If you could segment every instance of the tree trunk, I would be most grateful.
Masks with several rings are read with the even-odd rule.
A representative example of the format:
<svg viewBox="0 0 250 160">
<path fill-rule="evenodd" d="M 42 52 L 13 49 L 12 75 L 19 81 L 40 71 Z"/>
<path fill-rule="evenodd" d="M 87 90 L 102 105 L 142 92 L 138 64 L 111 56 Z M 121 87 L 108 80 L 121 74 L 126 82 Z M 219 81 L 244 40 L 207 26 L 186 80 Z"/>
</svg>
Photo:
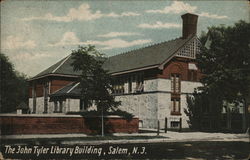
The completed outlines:
<svg viewBox="0 0 250 160">
<path fill-rule="evenodd" d="M 243 111 L 242 118 L 242 131 L 244 132 L 249 128 L 248 119 L 249 118 L 248 115 L 248 107 L 247 102 L 245 97 L 244 99 Z"/>
</svg>

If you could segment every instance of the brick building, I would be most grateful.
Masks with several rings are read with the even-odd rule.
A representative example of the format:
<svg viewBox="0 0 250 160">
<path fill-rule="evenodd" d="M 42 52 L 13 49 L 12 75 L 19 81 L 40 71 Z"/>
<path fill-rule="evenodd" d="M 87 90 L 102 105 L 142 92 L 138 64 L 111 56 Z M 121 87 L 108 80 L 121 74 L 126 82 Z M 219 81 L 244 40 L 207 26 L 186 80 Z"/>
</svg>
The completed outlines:
<svg viewBox="0 0 250 160">
<path fill-rule="evenodd" d="M 125 53 L 109 57 L 105 62 L 103 67 L 108 70 L 113 77 L 115 82 L 114 87 L 114 94 L 117 100 L 122 102 L 120 109 L 125 110 L 139 117 L 140 122 L 142 127 L 151 128 L 156 128 L 158 119 L 163 128 L 165 116 L 168 118 L 168 126 L 173 127 L 178 127 L 180 117 L 182 117 L 182 127 L 188 127 L 187 121 L 188 119 L 183 110 L 187 107 L 186 100 L 186 95 L 192 93 L 196 87 L 201 86 L 199 80 L 201 75 L 196 65 L 195 59 L 200 50 L 200 43 L 196 35 L 198 15 L 188 13 L 181 16 L 183 23 L 182 36 L 175 39 Z M 70 55 L 50 67 L 29 80 L 30 84 L 29 95 L 29 107 L 32 113 L 40 114 L 43 113 L 51 114 L 58 113 L 64 114 L 70 112 L 85 110 L 84 105 L 80 100 L 80 88 L 76 78 L 81 74 L 73 71 L 73 67 L 70 65 L 73 61 Z"/>
</svg>

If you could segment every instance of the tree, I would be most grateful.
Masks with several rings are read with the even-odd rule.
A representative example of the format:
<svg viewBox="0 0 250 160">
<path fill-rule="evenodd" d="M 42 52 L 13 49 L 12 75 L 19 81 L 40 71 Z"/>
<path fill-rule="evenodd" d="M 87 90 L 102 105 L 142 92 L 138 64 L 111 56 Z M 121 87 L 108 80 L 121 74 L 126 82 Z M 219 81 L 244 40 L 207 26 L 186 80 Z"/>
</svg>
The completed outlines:
<svg viewBox="0 0 250 160">
<path fill-rule="evenodd" d="M 81 98 L 85 103 L 88 108 L 93 102 L 97 108 L 97 114 L 101 115 L 101 132 L 104 137 L 104 115 L 106 115 L 110 112 L 114 112 L 120 104 L 120 102 L 116 101 L 113 95 L 111 95 L 113 89 L 111 83 L 112 81 L 111 76 L 107 71 L 102 68 L 105 58 L 96 50 L 94 46 L 90 45 L 86 47 L 79 46 L 78 50 L 72 51 L 73 60 L 74 60 L 72 64 L 74 71 L 81 71 L 80 80 L 79 78 L 81 89 Z"/>
<path fill-rule="evenodd" d="M 250 85 L 250 82 L 248 78 L 250 73 L 250 34 L 250 24 L 243 21 L 240 21 L 233 26 L 225 27 L 226 26 L 214 27 L 209 28 L 208 34 L 201 36 L 201 41 L 204 47 L 202 47 L 202 51 L 198 56 L 197 54 L 198 66 L 204 75 L 205 75 L 202 81 L 205 90 L 214 91 L 223 99 L 232 102 L 236 100 L 236 99 L 241 100 L 245 95 L 249 94 L 249 88 L 245 86 Z"/>
<path fill-rule="evenodd" d="M 26 76 L 15 71 L 12 63 L 9 62 L 9 60 L 4 54 L 0 53 L 0 91 L 1 89 L 0 96 L 0 112 L 3 113 L 7 113 L 16 111 L 16 107 L 22 102 L 23 102 L 27 103 L 28 97 L 28 87 L 27 80 Z"/>
<path fill-rule="evenodd" d="M 187 109 L 184 109 L 184 113 L 189 117 L 188 124 L 189 124 L 189 128 L 193 130 L 200 130 L 201 112 L 202 114 L 200 106 L 202 105 L 201 102 L 201 97 L 197 95 L 195 97 L 191 95 L 187 95 L 186 100 L 187 98 Z"/>
<path fill-rule="evenodd" d="M 93 102 L 97 108 L 98 113 L 99 112 L 104 112 L 104 114 L 108 114 L 106 113 L 110 111 L 115 111 L 120 104 L 120 102 L 115 101 L 115 97 L 111 94 L 113 89 L 112 86 L 112 81 L 111 76 L 107 71 L 102 68 L 102 66 L 105 60 L 104 56 L 97 51 L 94 46 L 88 45 L 90 46 L 85 47 L 79 46 L 78 50 L 74 50 L 72 53 L 73 61 L 72 65 L 74 69 L 74 71 L 81 71 L 80 79 L 79 79 L 81 87 L 81 98 L 89 107 Z"/>
<path fill-rule="evenodd" d="M 221 112 L 222 110 L 223 102 L 228 102 L 233 103 L 240 102 L 244 102 L 245 97 L 249 94 L 249 88 L 250 82 L 249 78 L 250 70 L 250 23 L 239 21 L 234 26 L 230 26 L 226 27 L 224 25 L 211 27 L 207 30 L 209 30 L 207 34 L 203 33 L 200 39 L 202 44 L 201 53 L 197 55 L 198 67 L 204 75 L 201 80 L 203 87 L 199 88 L 199 96 L 202 95 L 206 97 L 208 105 L 212 114 L 210 115 L 217 115 L 212 118 L 214 122 L 220 123 Z M 199 103 L 200 99 L 197 95 L 194 95 L 195 103 Z"/>
<path fill-rule="evenodd" d="M 222 109 L 221 107 L 223 102 L 220 99 L 214 92 L 205 92 L 198 89 L 192 95 L 188 95 L 187 98 L 187 109 L 184 109 L 184 113 L 189 117 L 189 119 L 188 123 L 190 128 L 194 130 L 204 130 L 209 131 L 214 130 L 218 131 L 221 127 L 220 121 L 221 123 L 221 115 Z"/>
</svg>

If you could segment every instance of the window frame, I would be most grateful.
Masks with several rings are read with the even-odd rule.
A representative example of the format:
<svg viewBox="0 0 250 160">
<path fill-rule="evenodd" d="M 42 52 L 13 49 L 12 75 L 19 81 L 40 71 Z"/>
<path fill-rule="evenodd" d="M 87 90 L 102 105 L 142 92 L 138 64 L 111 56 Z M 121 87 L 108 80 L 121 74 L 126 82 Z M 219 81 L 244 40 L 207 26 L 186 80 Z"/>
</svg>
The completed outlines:
<svg viewBox="0 0 250 160">
<path fill-rule="evenodd" d="M 180 94 L 181 92 L 181 74 L 177 73 L 172 73 L 170 77 L 171 83 L 171 93 Z M 178 76 L 178 83 L 176 83 L 177 79 Z M 178 88 L 177 89 L 176 84 L 178 84 Z"/>
<path fill-rule="evenodd" d="M 171 115 L 181 115 L 181 102 L 180 98 L 171 98 Z"/>
</svg>

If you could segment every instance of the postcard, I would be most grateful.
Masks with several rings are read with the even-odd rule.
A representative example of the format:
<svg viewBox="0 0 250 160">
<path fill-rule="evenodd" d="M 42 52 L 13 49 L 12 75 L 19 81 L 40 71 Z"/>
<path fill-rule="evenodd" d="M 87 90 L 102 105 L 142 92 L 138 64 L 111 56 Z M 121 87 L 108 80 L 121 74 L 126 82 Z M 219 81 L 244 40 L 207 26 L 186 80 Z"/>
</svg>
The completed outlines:
<svg viewBox="0 0 250 160">
<path fill-rule="evenodd" d="M 0 159 L 185 159 L 189 160 L 216 159 L 249 159 L 250 137 L 250 56 L 249 52 L 250 40 L 250 4 L 248 0 L 230 1 L 218 1 L 158 0 L 154 1 L 144 0 L 131 1 L 119 0 L 90 1 L 86 0 L 66 0 L 62 1 L 52 0 L 2 0 L 1 5 L 1 19 L 0 84 L 1 88 L 0 97 L 0 136 L 1 144 Z"/>
</svg>

